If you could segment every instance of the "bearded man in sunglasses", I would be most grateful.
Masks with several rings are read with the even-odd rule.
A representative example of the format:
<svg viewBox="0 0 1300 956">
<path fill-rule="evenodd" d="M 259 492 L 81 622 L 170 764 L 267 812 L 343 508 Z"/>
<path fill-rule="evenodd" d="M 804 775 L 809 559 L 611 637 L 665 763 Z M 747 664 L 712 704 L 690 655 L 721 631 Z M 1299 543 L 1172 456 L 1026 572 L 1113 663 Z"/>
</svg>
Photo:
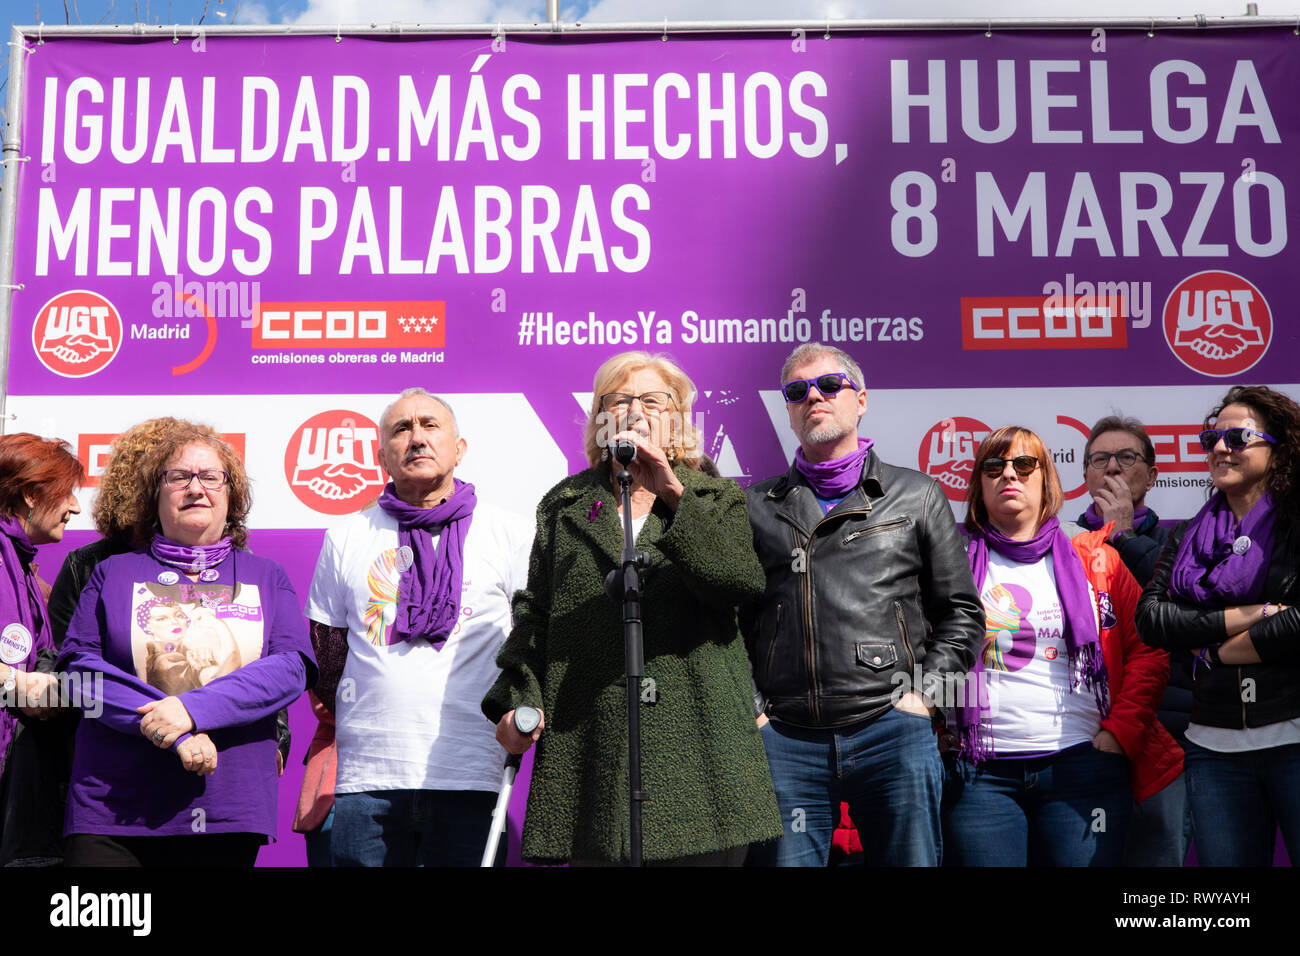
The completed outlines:
<svg viewBox="0 0 1300 956">
<path fill-rule="evenodd" d="M 857 430 L 868 404 L 861 369 L 846 352 L 813 342 L 794 349 L 781 371 L 782 390 L 799 447 L 790 470 L 746 491 L 756 547 L 767 577 L 764 599 L 742 612 L 760 710 L 759 722 L 785 827 L 784 837 L 759 854 L 765 864 L 791 866 L 825 866 L 841 801 L 847 802 L 869 865 L 938 865 L 942 851 L 939 812 L 943 770 L 935 739 L 936 705 L 951 706 L 946 690 L 962 686 L 984 633 L 984 615 L 947 499 L 938 483 L 914 470 L 884 464 Z"/>
</svg>

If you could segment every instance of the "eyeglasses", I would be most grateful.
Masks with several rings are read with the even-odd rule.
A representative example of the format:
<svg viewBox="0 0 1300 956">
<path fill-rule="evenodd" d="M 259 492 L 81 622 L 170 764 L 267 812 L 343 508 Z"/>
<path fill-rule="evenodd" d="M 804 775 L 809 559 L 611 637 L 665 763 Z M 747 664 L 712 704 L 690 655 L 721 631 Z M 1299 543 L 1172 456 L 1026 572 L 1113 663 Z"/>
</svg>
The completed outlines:
<svg viewBox="0 0 1300 956">
<path fill-rule="evenodd" d="M 786 383 L 781 387 L 787 403 L 797 404 L 803 401 L 809 394 L 810 386 L 815 385 L 822 396 L 834 395 L 846 386 L 857 392 L 858 388 L 846 374 L 841 372 L 823 374 L 812 379 L 794 380 Z"/>
<path fill-rule="evenodd" d="M 991 478 L 999 477 L 1004 471 L 1006 465 L 1009 460 L 1019 478 L 1026 478 L 1039 467 L 1039 459 L 1033 456 L 1023 455 L 1010 459 L 999 457 L 992 457 L 984 459 L 980 466 L 984 475 Z"/>
<path fill-rule="evenodd" d="M 1146 461 L 1142 455 L 1132 450 L 1123 450 L 1118 452 L 1109 453 L 1103 452 L 1095 452 L 1088 455 L 1086 460 L 1088 465 L 1097 470 L 1103 470 L 1107 468 L 1111 459 L 1115 459 L 1121 468 L 1126 470 L 1132 467 L 1140 460 Z"/>
<path fill-rule="evenodd" d="M 1276 439 L 1269 435 L 1251 428 L 1243 427 L 1235 427 L 1224 429 L 1207 428 L 1199 434 L 1199 440 L 1203 449 L 1208 452 L 1213 450 L 1221 437 L 1229 450 L 1239 450 L 1244 448 L 1256 438 L 1260 438 L 1271 444 L 1277 444 Z"/>
<path fill-rule="evenodd" d="M 629 410 L 633 401 L 639 401 L 644 411 L 653 414 L 667 409 L 674 401 L 673 396 L 667 391 L 651 391 L 638 395 L 633 395 L 619 392 L 607 393 L 601 396 L 601 408 L 607 412 L 612 412 L 618 409 Z"/>
<path fill-rule="evenodd" d="M 162 475 L 162 480 L 166 487 L 173 490 L 188 489 L 193 479 L 197 478 L 201 486 L 207 491 L 217 491 L 224 487 L 228 479 L 228 472 L 221 470 L 206 470 L 195 472 L 182 469 L 173 469 L 165 471 Z"/>
</svg>

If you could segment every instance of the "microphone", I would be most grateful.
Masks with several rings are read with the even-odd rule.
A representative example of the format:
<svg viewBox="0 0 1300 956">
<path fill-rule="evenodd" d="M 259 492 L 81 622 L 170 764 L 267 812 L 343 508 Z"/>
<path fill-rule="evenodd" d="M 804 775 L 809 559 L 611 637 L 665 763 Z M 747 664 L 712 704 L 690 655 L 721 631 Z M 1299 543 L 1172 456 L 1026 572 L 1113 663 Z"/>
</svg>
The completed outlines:
<svg viewBox="0 0 1300 956">
<path fill-rule="evenodd" d="M 625 467 L 635 460 L 637 452 L 637 446 L 632 440 L 622 439 L 614 442 L 614 455 L 616 460 Z"/>
</svg>

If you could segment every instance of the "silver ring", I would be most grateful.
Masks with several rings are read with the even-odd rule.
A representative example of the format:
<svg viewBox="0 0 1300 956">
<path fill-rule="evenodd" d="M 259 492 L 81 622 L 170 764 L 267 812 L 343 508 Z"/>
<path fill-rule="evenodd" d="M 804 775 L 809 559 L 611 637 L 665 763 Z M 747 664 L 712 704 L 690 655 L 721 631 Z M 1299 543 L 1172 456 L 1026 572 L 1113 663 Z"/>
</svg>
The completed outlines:
<svg viewBox="0 0 1300 956">
<path fill-rule="evenodd" d="M 156 731 L 152 735 L 155 742 L 161 742 L 164 738 L 166 734 Z"/>
</svg>

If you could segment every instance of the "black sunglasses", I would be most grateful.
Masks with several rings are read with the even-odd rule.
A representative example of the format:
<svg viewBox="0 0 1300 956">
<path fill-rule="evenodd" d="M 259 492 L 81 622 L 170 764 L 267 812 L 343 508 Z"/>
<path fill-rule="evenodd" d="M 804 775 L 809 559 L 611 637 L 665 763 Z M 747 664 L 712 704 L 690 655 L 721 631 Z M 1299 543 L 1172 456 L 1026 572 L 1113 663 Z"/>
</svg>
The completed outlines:
<svg viewBox="0 0 1300 956">
<path fill-rule="evenodd" d="M 1229 450 L 1240 450 L 1248 445 L 1256 438 L 1260 438 L 1271 444 L 1276 444 L 1276 439 L 1267 434 L 1251 428 L 1243 427 L 1235 427 L 1224 429 L 1207 428 L 1199 434 L 1199 440 L 1202 447 L 1206 452 L 1213 451 L 1221 436 Z"/>
<path fill-rule="evenodd" d="M 1021 455 L 1011 459 L 1000 457 L 991 457 L 984 459 L 980 466 L 981 470 L 986 477 L 995 478 L 1001 475 L 1004 471 L 1006 463 L 1010 461 L 1017 475 L 1021 478 L 1027 477 L 1039 467 L 1039 459 L 1033 456 Z"/>
<path fill-rule="evenodd" d="M 795 380 L 786 383 L 781 387 L 787 403 L 794 404 L 802 402 L 809 394 L 810 386 L 815 385 L 820 393 L 824 396 L 829 396 L 836 393 L 846 386 L 856 391 L 857 387 L 845 373 L 837 372 L 823 374 L 813 379 Z"/>
</svg>

